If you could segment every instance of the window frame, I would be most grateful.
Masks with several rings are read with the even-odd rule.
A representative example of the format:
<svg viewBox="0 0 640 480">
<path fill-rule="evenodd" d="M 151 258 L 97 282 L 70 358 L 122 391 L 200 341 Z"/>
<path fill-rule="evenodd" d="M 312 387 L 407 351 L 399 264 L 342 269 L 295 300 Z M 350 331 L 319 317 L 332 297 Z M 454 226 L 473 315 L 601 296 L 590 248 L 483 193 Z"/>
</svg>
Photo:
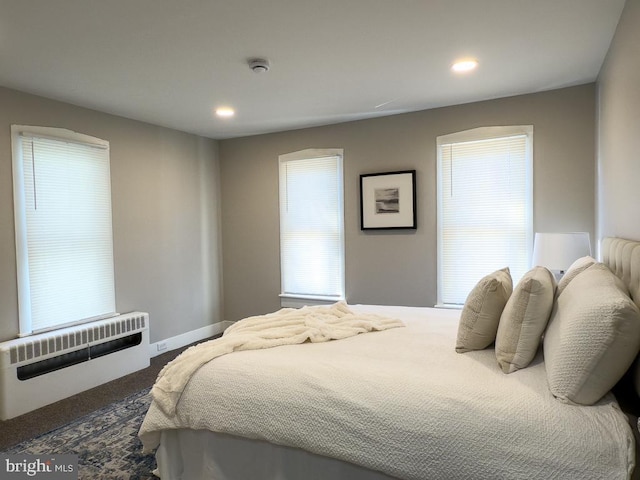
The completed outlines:
<svg viewBox="0 0 640 480">
<path fill-rule="evenodd" d="M 113 311 L 87 318 L 79 319 L 35 329 L 32 320 L 32 310 L 28 242 L 28 234 L 23 161 L 23 137 L 32 137 L 89 146 L 106 150 L 109 163 L 109 142 L 99 138 L 62 128 L 24 125 L 11 125 L 12 166 L 16 259 L 16 271 L 18 295 L 18 302 L 19 338 L 39 333 L 58 329 L 116 315 L 115 308 L 115 274 L 113 246 L 113 227 L 111 219 L 111 258 L 112 296 L 109 300 L 113 307 Z M 112 214 L 111 196 L 109 192 L 109 205 L 110 219 Z"/>
<path fill-rule="evenodd" d="M 307 305 L 325 305 L 345 300 L 345 237 L 344 214 L 344 174 L 343 149 L 330 148 L 332 149 L 307 149 L 280 155 L 278 159 L 279 184 L 279 226 L 280 275 L 281 287 L 279 295 L 282 307 L 291 307 L 296 308 Z M 283 167 L 287 162 L 325 158 L 337 158 L 337 168 L 338 196 L 337 203 L 338 207 L 339 243 L 339 277 L 338 281 L 340 291 L 338 295 L 311 294 L 302 294 L 285 291 L 285 278 L 284 257 L 282 249 L 283 228 L 282 207 L 283 196 L 282 173 Z"/>
<path fill-rule="evenodd" d="M 533 148 L 534 132 L 533 125 L 512 125 L 510 126 L 498 126 L 480 127 L 444 135 L 438 136 L 436 143 L 437 189 L 437 302 L 435 306 L 441 308 L 462 308 L 464 304 L 452 303 L 445 303 L 442 298 L 444 277 L 443 266 L 443 204 L 442 193 L 443 171 L 442 146 L 454 143 L 472 142 L 524 135 L 526 137 L 525 166 L 526 177 L 525 182 L 525 195 L 528 208 L 526 212 L 526 222 L 525 241 L 526 247 L 525 256 L 526 264 L 529 265 L 531 260 L 534 230 L 533 225 L 534 208 L 533 199 Z M 515 286 L 520 277 L 516 275 L 513 279 Z"/>
</svg>

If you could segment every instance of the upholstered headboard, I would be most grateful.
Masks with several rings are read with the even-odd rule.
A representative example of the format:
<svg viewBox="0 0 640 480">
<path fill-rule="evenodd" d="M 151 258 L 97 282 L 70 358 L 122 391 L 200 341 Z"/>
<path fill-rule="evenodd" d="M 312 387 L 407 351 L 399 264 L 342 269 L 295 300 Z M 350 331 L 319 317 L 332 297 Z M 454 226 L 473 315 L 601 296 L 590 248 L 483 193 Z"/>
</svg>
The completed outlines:
<svg viewBox="0 0 640 480">
<path fill-rule="evenodd" d="M 600 251 L 601 261 L 607 265 L 618 277 L 622 279 L 629 289 L 631 298 L 640 309 L 640 242 L 614 237 L 607 237 L 602 240 Z M 640 361 L 637 359 L 633 368 L 635 369 L 633 378 L 636 392 L 640 395 Z"/>
</svg>

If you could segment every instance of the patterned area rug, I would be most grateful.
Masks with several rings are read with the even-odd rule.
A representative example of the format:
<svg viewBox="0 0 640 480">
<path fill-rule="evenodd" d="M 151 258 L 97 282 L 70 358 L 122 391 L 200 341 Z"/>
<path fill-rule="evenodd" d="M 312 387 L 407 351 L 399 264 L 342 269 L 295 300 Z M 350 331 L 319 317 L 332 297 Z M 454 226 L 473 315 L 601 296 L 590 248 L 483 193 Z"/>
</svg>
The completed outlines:
<svg viewBox="0 0 640 480">
<path fill-rule="evenodd" d="M 157 478 L 151 472 L 156 468 L 155 455 L 142 454 L 142 445 L 137 436 L 139 428 L 151 402 L 150 389 L 146 389 L 120 401 L 105 407 L 66 425 L 28 441 L 23 442 L 4 452 L 8 454 L 78 454 L 78 463 L 79 479 L 148 480 Z"/>
</svg>

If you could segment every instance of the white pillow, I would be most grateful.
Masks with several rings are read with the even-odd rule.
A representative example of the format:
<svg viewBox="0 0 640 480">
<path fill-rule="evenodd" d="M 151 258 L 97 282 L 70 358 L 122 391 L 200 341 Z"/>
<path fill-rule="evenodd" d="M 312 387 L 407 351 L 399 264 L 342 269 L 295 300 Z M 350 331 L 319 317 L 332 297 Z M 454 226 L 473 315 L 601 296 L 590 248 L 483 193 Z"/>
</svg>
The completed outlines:
<svg viewBox="0 0 640 480">
<path fill-rule="evenodd" d="M 597 262 L 593 257 L 589 256 L 584 256 L 574 261 L 571 265 L 566 271 L 562 278 L 558 282 L 557 291 L 556 295 L 560 295 L 566 287 L 577 275 L 591 266 Z"/>
<path fill-rule="evenodd" d="M 511 373 L 528 366 L 535 356 L 551 313 L 555 296 L 556 284 L 555 277 L 547 268 L 538 266 L 532 269 L 524 275 L 514 290 L 502 313 L 497 333 L 495 348 L 497 361 L 504 373 Z"/>
<path fill-rule="evenodd" d="M 603 263 L 595 263 L 574 278 L 558 297 L 543 341 L 545 364 L 550 390 L 562 402 L 586 405 L 594 404 L 614 386 L 633 362 L 640 348 L 640 311 L 628 295 L 626 287 Z"/>
<path fill-rule="evenodd" d="M 495 341 L 500 316 L 508 299 L 512 292 L 512 281 L 508 267 L 496 271 L 482 278 L 468 295 L 461 313 L 456 344 L 456 352 L 462 353 L 474 350 L 480 350 L 486 348 Z"/>
</svg>

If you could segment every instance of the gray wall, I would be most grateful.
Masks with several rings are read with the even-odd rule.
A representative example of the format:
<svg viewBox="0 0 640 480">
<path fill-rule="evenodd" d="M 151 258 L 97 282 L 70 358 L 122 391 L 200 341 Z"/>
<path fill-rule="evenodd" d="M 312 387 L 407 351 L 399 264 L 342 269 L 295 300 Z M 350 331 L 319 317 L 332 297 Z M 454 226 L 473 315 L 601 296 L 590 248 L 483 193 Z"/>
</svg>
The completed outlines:
<svg viewBox="0 0 640 480">
<path fill-rule="evenodd" d="M 216 141 L 6 89 L 0 88 L 0 277 L 0 341 L 15 338 L 18 332 L 16 269 L 11 156 L 10 124 L 62 127 L 110 141 L 115 272 L 117 309 L 122 312 L 139 310 L 150 312 L 151 343 L 203 327 L 222 320 L 219 224 L 219 167 Z"/>
<path fill-rule="evenodd" d="M 640 0 L 627 0 L 613 40 L 598 80 L 598 164 L 597 221 L 598 237 L 619 236 L 640 241 Z"/>
<path fill-rule="evenodd" d="M 436 136 L 481 126 L 521 124 L 534 124 L 534 230 L 539 231 L 587 231 L 594 234 L 595 184 L 595 84 L 559 90 L 322 127 L 220 141 L 222 192 L 222 223 L 225 320 L 236 320 L 249 315 L 272 311 L 280 307 L 278 199 L 278 155 L 308 148 L 344 148 L 345 183 L 346 274 L 347 301 L 352 303 L 395 304 L 432 307 L 436 300 Z M 359 174 L 416 168 L 417 174 L 418 228 L 416 232 L 363 232 L 359 230 Z"/>
</svg>

